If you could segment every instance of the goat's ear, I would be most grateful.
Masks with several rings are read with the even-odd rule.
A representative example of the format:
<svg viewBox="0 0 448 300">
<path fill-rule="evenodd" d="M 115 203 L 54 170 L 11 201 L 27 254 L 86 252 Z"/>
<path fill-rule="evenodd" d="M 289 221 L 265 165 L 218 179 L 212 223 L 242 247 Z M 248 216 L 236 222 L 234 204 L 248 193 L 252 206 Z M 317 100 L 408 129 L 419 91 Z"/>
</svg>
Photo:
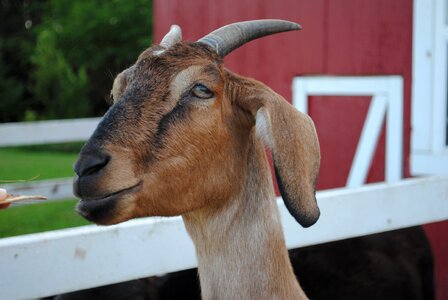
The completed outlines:
<svg viewBox="0 0 448 300">
<path fill-rule="evenodd" d="M 255 118 L 256 129 L 257 135 L 261 136 L 270 149 L 273 157 L 275 172 L 280 192 L 290 213 L 304 227 L 308 227 L 314 224 L 319 217 L 320 213 L 315 196 L 315 187 L 320 165 L 320 153 L 319 144 L 314 124 L 309 116 L 298 111 L 282 97 L 264 85 L 260 84 L 251 92 L 249 97 L 241 97 L 240 103 L 246 111 L 250 111 Z"/>
</svg>

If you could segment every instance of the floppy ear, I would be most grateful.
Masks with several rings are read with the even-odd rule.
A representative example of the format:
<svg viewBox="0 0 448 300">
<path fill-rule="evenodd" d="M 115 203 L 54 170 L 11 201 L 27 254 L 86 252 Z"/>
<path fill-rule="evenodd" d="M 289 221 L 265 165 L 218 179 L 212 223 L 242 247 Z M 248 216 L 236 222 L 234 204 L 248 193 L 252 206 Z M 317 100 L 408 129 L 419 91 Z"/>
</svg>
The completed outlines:
<svg viewBox="0 0 448 300">
<path fill-rule="evenodd" d="M 270 149 L 273 157 L 275 172 L 280 192 L 291 215 L 304 227 L 308 227 L 314 224 L 319 217 L 320 213 L 315 196 L 315 187 L 320 165 L 320 153 L 319 144 L 314 124 L 309 116 L 298 111 L 281 96 L 259 82 L 249 93 L 250 97 L 241 97 L 240 104 L 246 111 L 250 111 L 255 118 L 257 135 L 261 136 Z"/>
</svg>

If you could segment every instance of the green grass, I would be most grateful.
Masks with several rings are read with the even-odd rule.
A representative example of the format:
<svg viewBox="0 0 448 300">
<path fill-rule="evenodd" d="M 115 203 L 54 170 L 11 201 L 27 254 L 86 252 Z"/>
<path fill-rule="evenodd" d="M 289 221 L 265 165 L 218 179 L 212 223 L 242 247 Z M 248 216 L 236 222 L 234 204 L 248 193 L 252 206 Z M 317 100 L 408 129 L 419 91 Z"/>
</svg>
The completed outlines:
<svg viewBox="0 0 448 300">
<path fill-rule="evenodd" d="M 76 159 L 77 155 L 76 153 L 69 153 L 49 151 L 38 151 L 14 148 L 0 148 L 0 185 L 2 180 L 24 180 L 38 176 L 38 180 L 45 179 L 68 177 L 73 176 L 73 165 Z"/>
<path fill-rule="evenodd" d="M 7 147 L 10 149 L 24 150 L 31 151 L 55 152 L 74 153 L 79 153 L 82 147 L 85 143 L 86 142 L 70 142 L 66 143 L 60 143 L 48 144 L 34 145 L 30 145 L 11 147 Z"/>
<path fill-rule="evenodd" d="M 72 143 L 70 144 L 0 148 L 0 186 L 5 183 L 1 180 L 24 180 L 32 178 L 39 175 L 37 180 L 69 177 L 73 177 L 73 165 L 82 143 Z M 5 237 L 45 231 L 85 225 L 89 224 L 75 212 L 75 200 L 66 200 L 68 201 L 47 202 L 36 204 L 12 207 L 5 210 L 0 210 L 0 238 Z"/>
<path fill-rule="evenodd" d="M 75 211 L 76 200 L 66 200 L 64 201 L 58 201 L 39 204 L 25 205 L 9 208 L 5 210 L 0 210 L 0 238 L 59 229 L 86 225 L 90 223 L 78 215 Z"/>
</svg>

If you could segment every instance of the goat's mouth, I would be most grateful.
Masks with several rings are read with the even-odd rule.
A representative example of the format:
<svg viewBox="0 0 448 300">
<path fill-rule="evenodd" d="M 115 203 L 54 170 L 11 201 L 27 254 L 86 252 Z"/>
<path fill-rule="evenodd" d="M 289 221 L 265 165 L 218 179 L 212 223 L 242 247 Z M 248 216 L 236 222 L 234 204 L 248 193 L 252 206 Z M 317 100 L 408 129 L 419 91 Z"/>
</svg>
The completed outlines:
<svg viewBox="0 0 448 300">
<path fill-rule="evenodd" d="M 109 224 L 121 222 L 114 217 L 114 215 L 118 214 L 119 208 L 119 202 L 123 200 L 139 190 L 142 182 L 137 183 L 137 184 L 103 196 L 92 198 L 81 198 L 77 205 L 76 209 L 79 214 L 88 220 L 95 223 L 102 224 Z"/>
</svg>

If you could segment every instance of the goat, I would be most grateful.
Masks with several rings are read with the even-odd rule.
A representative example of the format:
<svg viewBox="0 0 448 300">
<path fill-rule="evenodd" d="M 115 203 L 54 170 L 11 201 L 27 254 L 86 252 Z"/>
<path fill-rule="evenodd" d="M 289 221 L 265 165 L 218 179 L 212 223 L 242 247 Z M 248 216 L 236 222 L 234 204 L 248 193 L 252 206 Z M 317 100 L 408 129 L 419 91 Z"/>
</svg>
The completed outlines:
<svg viewBox="0 0 448 300">
<path fill-rule="evenodd" d="M 223 67 L 223 57 L 248 41 L 274 33 L 301 29 L 298 24 L 280 20 L 259 20 L 235 23 L 218 29 L 195 42 L 182 42 L 181 29 L 174 24 L 160 43 L 145 50 L 135 64 L 118 75 L 114 81 L 112 92 L 113 104 L 81 151 L 75 166 L 74 192 L 80 199 L 76 209 L 82 216 L 98 224 L 114 224 L 138 217 L 182 215 L 185 226 L 195 245 L 203 299 L 307 299 L 295 277 L 288 257 L 264 144 L 268 146 L 272 154 L 275 172 L 281 194 L 290 213 L 304 228 L 316 223 L 320 213 L 315 197 L 315 185 L 320 163 L 319 145 L 313 122 L 308 116 L 299 112 L 272 90 L 258 81 L 236 75 Z"/>
</svg>

